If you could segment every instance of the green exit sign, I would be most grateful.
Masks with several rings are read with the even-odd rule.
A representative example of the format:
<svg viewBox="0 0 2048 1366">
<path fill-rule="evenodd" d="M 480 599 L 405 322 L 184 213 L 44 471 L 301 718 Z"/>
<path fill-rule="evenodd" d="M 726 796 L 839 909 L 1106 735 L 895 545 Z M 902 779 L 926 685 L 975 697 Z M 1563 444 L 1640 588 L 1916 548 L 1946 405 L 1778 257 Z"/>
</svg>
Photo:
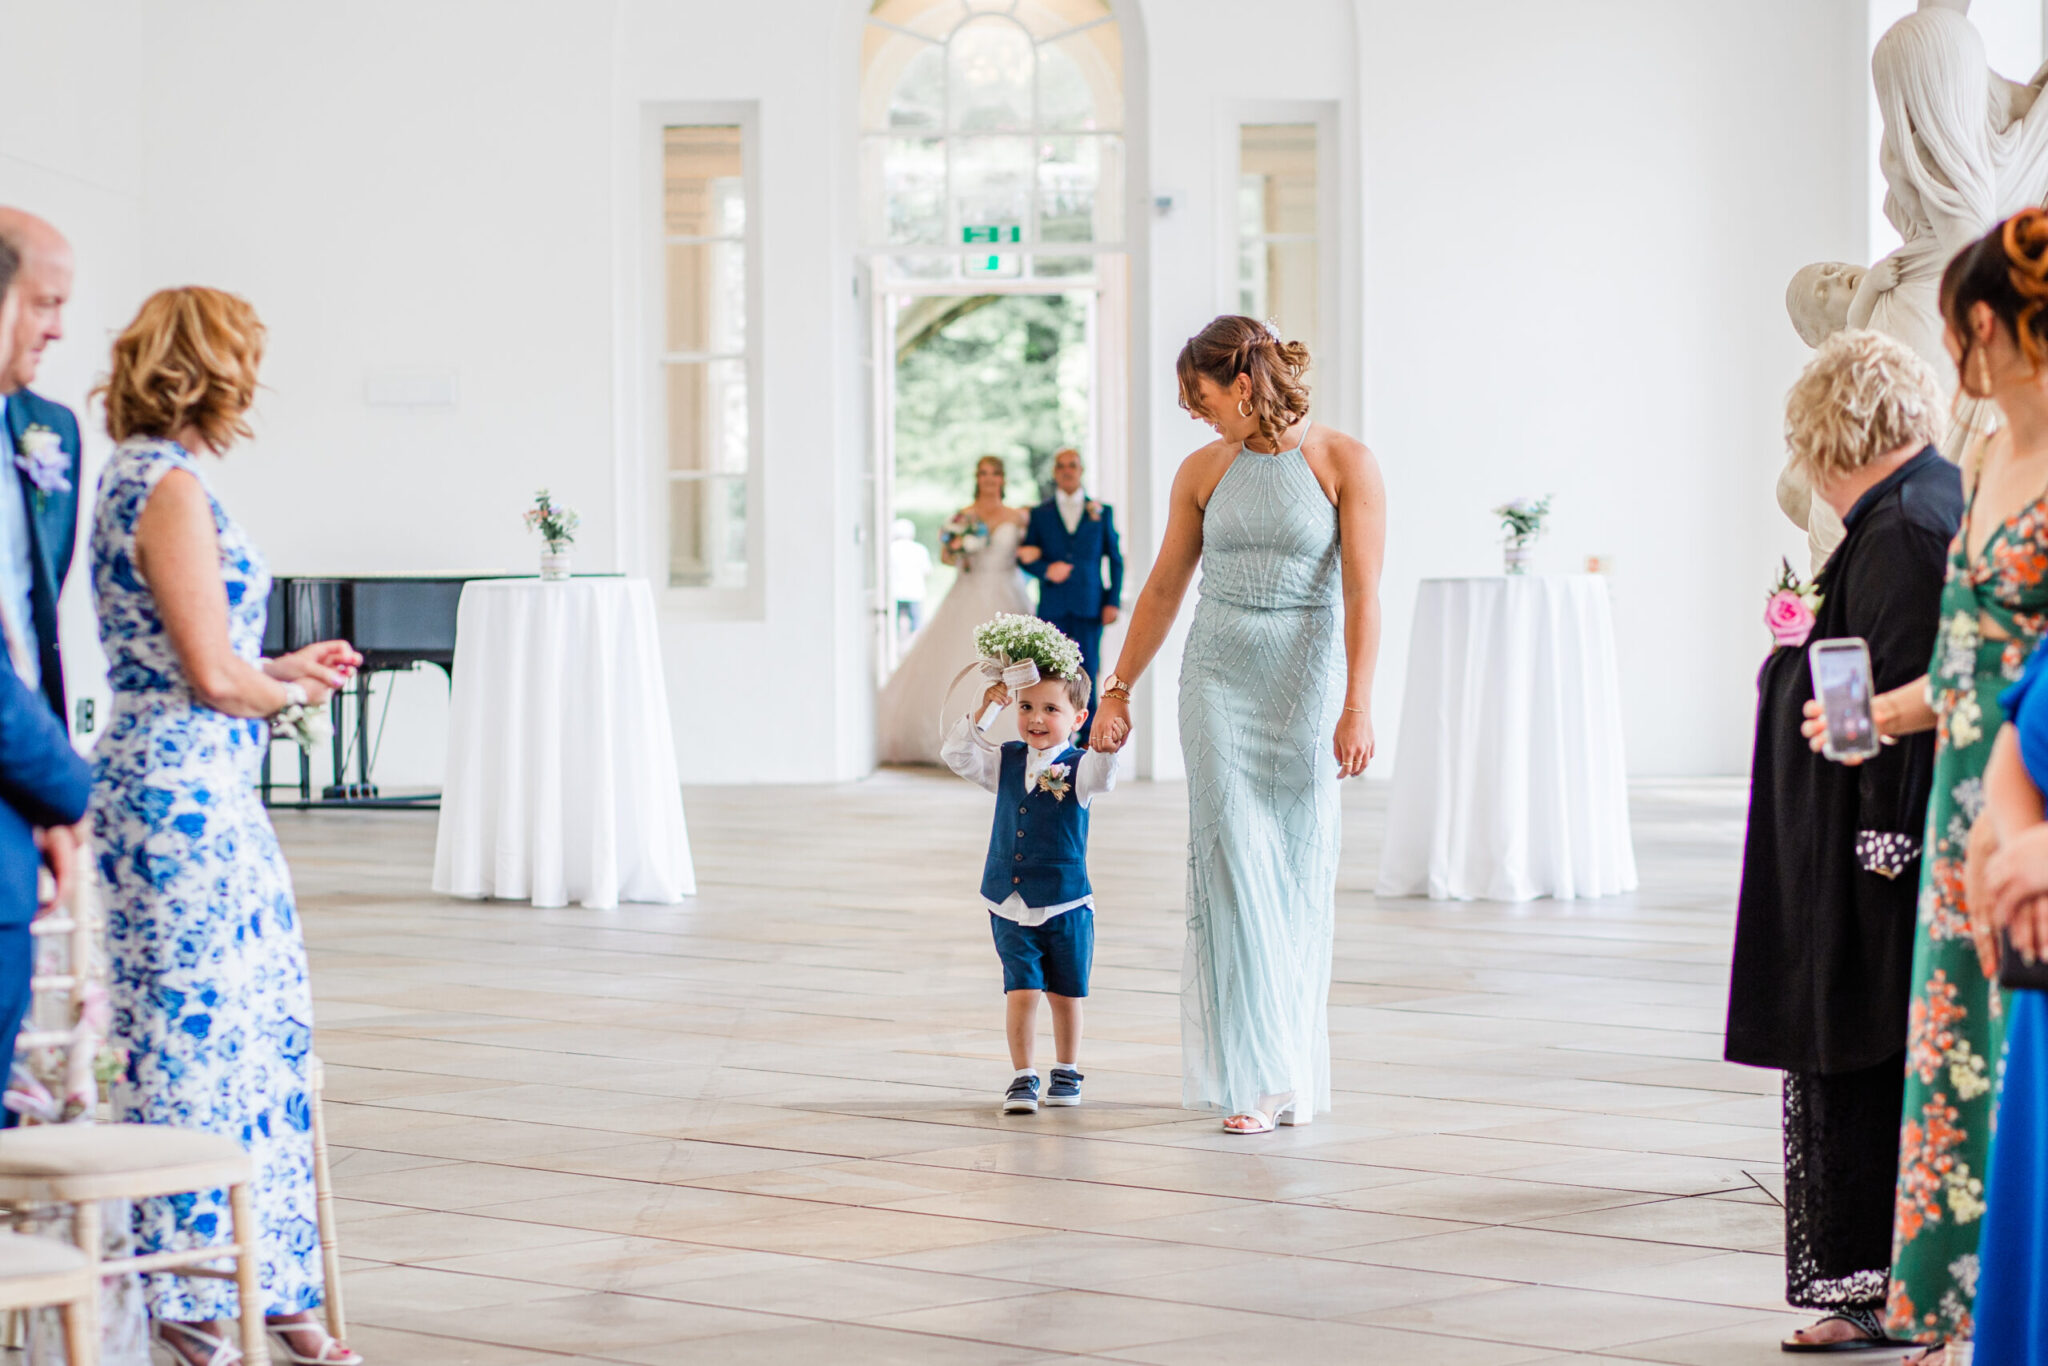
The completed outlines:
<svg viewBox="0 0 2048 1366">
<path fill-rule="evenodd" d="M 1017 224 L 964 225 L 963 230 L 963 244 L 992 243 L 1021 243 L 1021 227 Z"/>
</svg>

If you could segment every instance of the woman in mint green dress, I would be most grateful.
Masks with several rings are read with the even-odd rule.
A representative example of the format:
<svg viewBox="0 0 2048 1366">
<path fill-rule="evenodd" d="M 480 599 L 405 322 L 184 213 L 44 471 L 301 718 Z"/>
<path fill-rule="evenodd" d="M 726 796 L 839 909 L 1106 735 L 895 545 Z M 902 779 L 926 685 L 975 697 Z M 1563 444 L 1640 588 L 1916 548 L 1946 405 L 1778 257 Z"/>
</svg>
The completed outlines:
<svg viewBox="0 0 2048 1366">
<path fill-rule="evenodd" d="M 1308 421 L 1307 351 L 1248 318 L 1225 315 L 1188 341 L 1177 363 L 1181 405 L 1220 434 L 1184 462 L 1174 482 L 1168 525 L 1114 670 L 1105 678 L 1092 741 L 1098 749 L 1119 749 L 1130 734 L 1129 688 L 1163 645 L 1199 563 L 1200 602 L 1182 661 L 1179 711 L 1190 798 L 1188 933 L 1183 978 L 1184 1105 L 1224 1113 L 1226 1132 L 1257 1135 L 1280 1123 L 1305 1124 L 1331 1104 L 1327 1019 L 1340 822 L 1338 780 L 1362 773 L 1372 757 L 1371 690 L 1379 637 L 1378 587 L 1385 535 L 1385 492 L 1374 457 L 1360 442 Z"/>
</svg>

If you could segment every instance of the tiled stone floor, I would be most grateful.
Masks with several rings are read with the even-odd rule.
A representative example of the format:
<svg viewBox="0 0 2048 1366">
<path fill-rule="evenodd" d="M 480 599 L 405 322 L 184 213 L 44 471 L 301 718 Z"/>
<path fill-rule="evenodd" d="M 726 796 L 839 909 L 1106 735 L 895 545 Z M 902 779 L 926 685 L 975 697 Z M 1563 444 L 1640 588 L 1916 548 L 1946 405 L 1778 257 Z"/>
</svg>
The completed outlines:
<svg viewBox="0 0 2048 1366">
<path fill-rule="evenodd" d="M 1013 1363 L 1097 1359 L 1174 1366 L 1268 1359 L 1482 1366 L 1554 1362 L 1765 1363 L 1796 1317 L 1782 1303 L 1776 1077 L 1717 1062 L 1744 791 L 1727 782 L 1643 785 L 1634 798 L 1644 891 L 1611 901 L 1520 905 L 1380 903 L 1370 894 L 1385 788 L 1350 785 L 1331 1022 L 1336 1113 L 1313 1126 L 1245 1140 L 1177 1107 L 1184 791 L 1172 785 L 1127 786 L 1096 808 L 1092 857 L 1101 907 L 1084 1108 L 1004 1119 L 999 974 L 975 899 L 988 799 L 953 779 L 895 771 L 846 789 L 693 789 L 687 799 L 702 894 L 688 905 L 595 911 L 452 902 L 428 894 L 433 817 L 410 813 L 279 814 L 312 948 L 355 1341 L 378 1366 L 543 1363 Z"/>
</svg>

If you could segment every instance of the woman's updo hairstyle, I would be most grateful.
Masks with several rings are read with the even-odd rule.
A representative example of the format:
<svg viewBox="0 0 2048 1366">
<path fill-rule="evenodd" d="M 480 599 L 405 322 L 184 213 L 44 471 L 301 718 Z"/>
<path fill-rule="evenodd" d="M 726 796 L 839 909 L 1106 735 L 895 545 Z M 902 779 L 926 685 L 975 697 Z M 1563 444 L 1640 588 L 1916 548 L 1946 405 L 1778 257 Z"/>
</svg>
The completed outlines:
<svg viewBox="0 0 2048 1366">
<path fill-rule="evenodd" d="M 2048 358 L 2048 212 L 2037 207 L 2021 210 L 1957 254 L 1945 270 L 1939 291 L 1943 316 L 1962 343 L 1964 353 L 1959 366 L 1963 391 L 1973 397 L 1988 397 L 1970 389 L 1969 368 L 1977 343 L 1969 321 L 1970 310 L 1978 303 L 1986 304 L 2010 334 L 2037 373 Z"/>
<path fill-rule="evenodd" d="M 1309 389 L 1300 379 L 1311 363 L 1307 347 L 1298 341 L 1283 341 L 1264 324 L 1239 314 L 1219 316 L 1186 342 L 1176 362 L 1180 407 L 1200 417 L 1199 378 L 1206 377 L 1221 388 L 1228 390 L 1240 374 L 1250 377 L 1249 415 L 1256 418 L 1262 441 L 1277 451 L 1287 429 L 1309 413 Z"/>
</svg>

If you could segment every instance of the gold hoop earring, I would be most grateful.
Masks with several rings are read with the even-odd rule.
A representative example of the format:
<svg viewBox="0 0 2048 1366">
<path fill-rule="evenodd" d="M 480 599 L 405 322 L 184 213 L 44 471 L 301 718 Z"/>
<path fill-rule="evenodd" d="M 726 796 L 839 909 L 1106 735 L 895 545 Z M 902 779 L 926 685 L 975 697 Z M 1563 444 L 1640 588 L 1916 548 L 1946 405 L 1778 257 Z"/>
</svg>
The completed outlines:
<svg viewBox="0 0 2048 1366">
<path fill-rule="evenodd" d="M 1252 416 L 1252 410 L 1251 406 L 1247 400 L 1241 399 L 1237 405 L 1237 414 L 1242 418 L 1248 418 Z"/>
</svg>

